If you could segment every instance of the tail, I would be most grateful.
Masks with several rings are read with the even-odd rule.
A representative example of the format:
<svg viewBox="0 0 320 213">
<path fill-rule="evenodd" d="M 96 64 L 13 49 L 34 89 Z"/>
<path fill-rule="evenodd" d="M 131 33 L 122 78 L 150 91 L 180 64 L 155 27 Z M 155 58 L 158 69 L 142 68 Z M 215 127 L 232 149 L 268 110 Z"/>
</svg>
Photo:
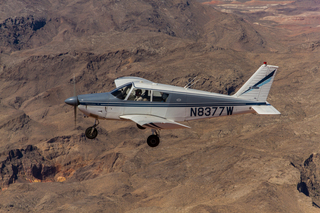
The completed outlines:
<svg viewBox="0 0 320 213">
<path fill-rule="evenodd" d="M 239 90 L 238 92 L 233 95 L 237 97 L 243 98 L 248 100 L 252 100 L 261 102 L 265 102 L 269 93 L 272 84 L 277 70 L 278 66 L 268 65 L 267 66 L 266 61 L 251 77 Z"/>
<path fill-rule="evenodd" d="M 277 70 L 279 66 L 267 65 L 265 61 L 264 64 L 260 66 L 260 67 L 242 87 L 233 96 L 241 98 L 248 100 L 260 102 L 264 102 L 267 104 L 262 106 L 256 105 L 251 107 L 259 114 L 280 114 L 280 112 L 278 111 L 266 101 Z"/>
</svg>

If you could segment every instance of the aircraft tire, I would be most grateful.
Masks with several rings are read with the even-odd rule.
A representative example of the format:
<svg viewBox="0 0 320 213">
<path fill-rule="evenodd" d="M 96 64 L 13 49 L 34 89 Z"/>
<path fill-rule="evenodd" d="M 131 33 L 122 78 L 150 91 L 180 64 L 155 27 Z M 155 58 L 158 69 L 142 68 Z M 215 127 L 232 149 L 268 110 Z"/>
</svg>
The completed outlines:
<svg viewBox="0 0 320 213">
<path fill-rule="evenodd" d="M 97 129 L 94 127 L 88 127 L 85 132 L 86 137 L 90 139 L 93 139 L 97 137 L 98 133 Z"/>
<path fill-rule="evenodd" d="M 147 144 L 151 147 L 155 147 L 159 145 L 160 141 L 159 137 L 156 135 L 150 135 L 147 140 Z"/>
</svg>

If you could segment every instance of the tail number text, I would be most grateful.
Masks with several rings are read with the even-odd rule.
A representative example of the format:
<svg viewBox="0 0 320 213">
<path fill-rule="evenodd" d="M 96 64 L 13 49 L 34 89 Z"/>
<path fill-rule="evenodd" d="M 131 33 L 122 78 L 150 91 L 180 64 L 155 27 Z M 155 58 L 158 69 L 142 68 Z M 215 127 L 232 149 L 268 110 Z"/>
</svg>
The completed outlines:
<svg viewBox="0 0 320 213">
<path fill-rule="evenodd" d="M 190 108 L 190 115 L 191 117 L 196 116 L 211 116 L 211 117 L 216 115 L 217 116 L 221 116 L 226 109 L 227 115 L 232 115 L 233 111 L 233 107 L 196 107 L 194 108 Z"/>
</svg>

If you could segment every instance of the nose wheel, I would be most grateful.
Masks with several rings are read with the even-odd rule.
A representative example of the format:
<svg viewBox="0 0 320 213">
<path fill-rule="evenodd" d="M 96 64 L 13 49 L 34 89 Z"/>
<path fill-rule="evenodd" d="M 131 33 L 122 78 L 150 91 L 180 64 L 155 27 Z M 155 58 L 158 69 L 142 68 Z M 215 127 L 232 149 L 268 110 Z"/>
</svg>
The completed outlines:
<svg viewBox="0 0 320 213">
<path fill-rule="evenodd" d="M 96 126 L 98 126 L 99 122 L 98 120 L 95 120 L 95 124 L 92 126 L 87 128 L 85 132 L 86 137 L 89 139 L 95 139 L 97 137 L 98 133 L 97 128 L 96 130 Z"/>
<path fill-rule="evenodd" d="M 159 145 L 160 141 L 159 136 L 159 132 L 160 134 L 159 130 L 156 130 L 152 129 L 152 132 L 153 134 L 149 136 L 147 140 L 147 144 L 151 147 L 155 147 Z"/>
</svg>

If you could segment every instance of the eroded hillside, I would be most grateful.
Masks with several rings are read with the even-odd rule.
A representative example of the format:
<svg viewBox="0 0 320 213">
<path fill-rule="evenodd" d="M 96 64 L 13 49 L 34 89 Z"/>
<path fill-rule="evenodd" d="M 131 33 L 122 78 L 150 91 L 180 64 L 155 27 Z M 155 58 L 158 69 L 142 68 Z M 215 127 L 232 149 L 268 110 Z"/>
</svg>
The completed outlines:
<svg viewBox="0 0 320 213">
<path fill-rule="evenodd" d="M 238 15 L 219 12 L 210 6 L 188 0 L 152 1 L 132 0 L 128 1 L 98 0 L 83 1 L 71 0 L 62 2 L 51 0 L 38 2 L 14 0 L 6 2 L 0 6 L 0 41 L 1 45 L 0 84 L 1 93 L 0 140 L 1 182 L 0 211 L 27 212 L 220 212 L 314 212 L 319 211 L 318 181 L 317 177 L 319 141 L 318 79 L 320 63 L 318 59 L 319 49 L 316 44 L 320 41 L 319 35 L 310 30 L 304 34 L 293 33 L 292 29 L 274 23 L 280 19 L 272 20 L 272 25 L 264 25 L 272 18 L 265 18 L 257 25 L 257 14 Z M 78 113 L 76 127 L 74 127 L 73 108 L 64 104 L 64 100 L 73 95 L 73 84 L 76 83 L 77 94 L 111 91 L 115 87 L 113 80 L 126 75 L 141 77 L 155 82 L 183 86 L 196 75 L 199 80 L 192 88 L 232 95 L 253 73 L 265 61 L 280 67 L 270 93 L 268 101 L 281 112 L 281 116 L 242 115 L 186 123 L 192 130 L 162 131 L 160 147 L 150 148 L 145 141 L 149 134 L 148 130 L 139 130 L 134 123 L 118 121 L 100 121 L 98 139 L 88 140 L 82 132 L 95 121 Z M 304 11 L 297 2 L 280 6 L 284 10 Z M 308 2 L 308 6 L 318 3 L 313 1 Z M 267 17 L 275 17 L 269 12 Z"/>
</svg>

